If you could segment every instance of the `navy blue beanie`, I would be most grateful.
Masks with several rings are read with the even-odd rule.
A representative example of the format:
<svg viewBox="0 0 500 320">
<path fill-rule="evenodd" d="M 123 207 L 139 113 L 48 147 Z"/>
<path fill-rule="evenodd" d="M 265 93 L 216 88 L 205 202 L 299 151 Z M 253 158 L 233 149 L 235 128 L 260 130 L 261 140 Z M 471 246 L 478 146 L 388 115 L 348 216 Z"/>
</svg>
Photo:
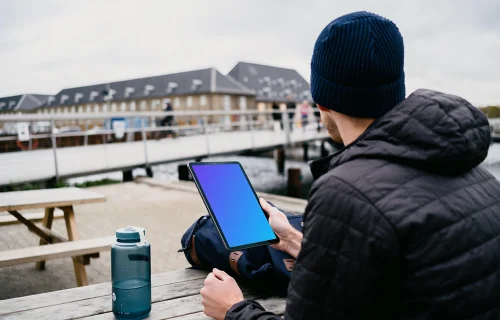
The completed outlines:
<svg viewBox="0 0 500 320">
<path fill-rule="evenodd" d="M 376 118 L 381 116 L 400 102 L 405 99 L 404 52 L 404 46 L 402 37 L 396 25 L 391 21 L 376 14 L 365 12 L 356 12 L 339 17 L 326 26 L 316 41 L 311 63 L 311 91 L 313 100 L 320 105 L 346 115 L 363 118 Z"/>
</svg>

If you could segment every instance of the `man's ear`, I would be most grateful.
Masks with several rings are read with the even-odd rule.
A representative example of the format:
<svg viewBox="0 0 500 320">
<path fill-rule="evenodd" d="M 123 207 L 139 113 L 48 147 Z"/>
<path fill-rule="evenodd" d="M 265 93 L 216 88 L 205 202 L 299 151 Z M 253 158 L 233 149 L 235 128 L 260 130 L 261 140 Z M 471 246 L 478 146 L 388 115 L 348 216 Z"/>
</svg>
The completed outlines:
<svg viewBox="0 0 500 320">
<path fill-rule="evenodd" d="M 331 110 L 318 104 L 317 107 L 318 105 L 319 110 L 326 112 L 330 111 Z"/>
</svg>

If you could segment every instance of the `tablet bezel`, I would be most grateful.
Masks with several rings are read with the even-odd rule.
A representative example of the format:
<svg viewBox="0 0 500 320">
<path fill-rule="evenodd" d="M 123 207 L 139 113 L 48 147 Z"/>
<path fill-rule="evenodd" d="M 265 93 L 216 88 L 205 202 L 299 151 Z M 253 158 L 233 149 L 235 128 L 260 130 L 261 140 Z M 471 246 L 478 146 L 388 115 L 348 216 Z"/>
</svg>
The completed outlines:
<svg viewBox="0 0 500 320">
<path fill-rule="evenodd" d="M 241 164 L 237 161 L 229 161 L 225 162 L 192 162 L 188 163 L 188 167 L 191 173 L 191 175 L 207 209 L 214 222 L 214 223 L 219 234 L 222 239 L 225 246 L 229 251 L 234 251 L 265 245 L 274 244 L 279 242 L 279 238 L 274 231 L 275 239 L 243 245 L 233 247 L 229 246 L 229 244 L 224 234 L 221 229 L 217 219 L 199 182 L 195 172 L 192 167 L 200 165 L 213 165 L 234 164 L 238 165 L 243 174 L 255 197 L 255 198 L 267 220 L 269 220 L 269 216 L 262 208 L 260 205 L 259 199 L 244 170 Z"/>
</svg>

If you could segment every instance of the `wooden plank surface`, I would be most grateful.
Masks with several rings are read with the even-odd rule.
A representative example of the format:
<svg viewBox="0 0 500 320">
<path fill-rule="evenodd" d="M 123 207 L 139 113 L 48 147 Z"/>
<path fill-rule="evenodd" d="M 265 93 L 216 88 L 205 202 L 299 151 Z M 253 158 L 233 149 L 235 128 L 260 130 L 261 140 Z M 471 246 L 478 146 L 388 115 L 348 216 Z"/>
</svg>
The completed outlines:
<svg viewBox="0 0 500 320">
<path fill-rule="evenodd" d="M 72 289 L 26 297 L 0 301 L 0 319 L 27 319 L 56 320 L 82 318 L 91 319 L 115 319 L 112 313 L 111 292 L 111 283 L 97 285 Z M 207 273 L 199 270 L 186 269 L 152 276 L 152 311 L 148 319 L 170 319 L 176 317 L 183 319 L 207 319 L 202 312 L 201 297 L 199 293 Z M 279 314 L 283 313 L 285 302 L 283 298 L 268 298 L 265 293 L 242 286 L 243 292 L 246 298 L 253 299 L 257 298 L 259 302 L 269 310 Z"/>
<path fill-rule="evenodd" d="M 274 313 L 278 315 L 283 315 L 285 311 L 286 303 L 286 298 L 270 297 L 271 298 L 257 299 L 255 300 L 260 303 L 264 308 L 266 310 Z M 213 319 L 207 316 L 202 312 L 194 313 L 174 318 L 176 320 L 208 320 Z"/>
<path fill-rule="evenodd" d="M 20 312 L 12 314 L 2 315 L 1 319 L 26 319 L 49 320 L 53 320 L 72 319 L 104 314 L 110 314 L 114 318 L 112 311 L 111 284 L 108 284 L 107 294 L 104 296 L 62 304 Z M 174 301 L 178 298 L 200 294 L 198 293 L 203 286 L 204 278 L 198 279 L 157 286 L 152 288 L 152 299 L 153 305 L 161 301 Z"/>
<path fill-rule="evenodd" d="M 78 204 L 102 202 L 106 201 L 105 196 L 94 192 L 78 188 L 58 188 L 54 189 L 34 190 L 27 191 L 7 192 L 0 194 L 0 211 L 10 211 L 26 209 L 30 209 L 52 207 L 61 207 L 70 206 Z"/>
<path fill-rule="evenodd" d="M 22 213 L 22 214 L 26 219 L 31 221 L 34 222 L 38 222 L 43 221 L 44 217 L 44 212 L 33 212 L 29 213 Z M 18 219 L 17 219 L 13 216 L 9 214 L 10 215 L 1 215 L 0 218 L 0 226 L 4 226 L 9 225 L 18 224 L 20 223 Z M 53 219 L 60 219 L 64 217 L 63 213 L 61 210 L 57 209 L 54 213 Z"/>
<path fill-rule="evenodd" d="M 0 251 L 0 267 L 10 266 L 15 265 L 46 260 L 83 255 L 97 252 L 110 250 L 110 245 L 115 242 L 115 237 L 105 237 L 86 240 L 80 240 L 41 246 L 39 246 L 5 251 Z"/>
<path fill-rule="evenodd" d="M 109 298 L 111 294 L 111 283 L 102 283 L 88 286 L 28 296 L 5 300 L 0 300 L 0 318 L 4 318 L 8 313 L 14 319 L 22 319 L 21 317 L 17 317 L 16 314 L 22 312 L 32 310 L 41 310 L 47 307 L 66 304 L 79 301 L 83 301 L 105 296 Z M 208 272 L 192 269 L 183 269 L 176 271 L 152 275 L 152 286 L 153 288 L 167 285 L 177 283 L 200 279 L 204 280 Z"/>
</svg>

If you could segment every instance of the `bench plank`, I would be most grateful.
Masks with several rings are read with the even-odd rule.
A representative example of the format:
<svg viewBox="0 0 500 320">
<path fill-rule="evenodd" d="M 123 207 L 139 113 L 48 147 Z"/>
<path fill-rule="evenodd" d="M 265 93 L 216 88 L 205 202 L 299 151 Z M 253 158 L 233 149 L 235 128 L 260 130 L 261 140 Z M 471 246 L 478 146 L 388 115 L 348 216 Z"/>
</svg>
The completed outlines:
<svg viewBox="0 0 500 320">
<path fill-rule="evenodd" d="M 17 224 L 21 223 L 20 221 L 13 216 L 9 214 L 10 215 L 4 215 L 0 216 L 0 226 L 4 226 Z M 34 212 L 30 213 L 23 213 L 22 216 L 28 220 L 32 221 L 33 222 L 39 222 L 43 221 L 44 216 L 44 212 Z M 54 219 L 61 219 L 65 216 L 64 215 L 62 211 L 58 209 L 56 209 L 54 213 Z"/>
<path fill-rule="evenodd" d="M 61 188 L 24 191 L 8 192 L 2 193 L 2 197 L 0 197 L 0 211 L 7 211 L 42 208 L 53 207 L 65 207 L 78 204 L 102 202 L 106 202 L 106 197 L 100 194 L 87 190 L 71 187 L 73 188 Z"/>
<path fill-rule="evenodd" d="M 89 286 L 69 289 L 10 299 L 0 301 L 0 318 L 3 318 L 3 315 L 30 310 L 36 310 L 52 306 L 65 304 L 77 301 L 90 299 L 104 296 L 109 297 L 111 290 L 111 283 L 103 283 Z M 176 283 L 198 279 L 204 279 L 208 273 L 204 271 L 192 269 L 184 269 L 176 271 L 152 275 L 152 287 L 158 287 Z"/>
<path fill-rule="evenodd" d="M 285 311 L 286 299 L 284 298 L 280 298 L 270 297 L 272 298 L 257 299 L 256 301 L 260 303 L 264 308 L 266 310 L 274 313 L 278 315 L 283 315 Z M 176 317 L 175 320 L 209 320 L 213 318 L 206 316 L 202 311 L 197 313 L 189 314 L 184 316 Z"/>
<path fill-rule="evenodd" d="M 10 314 L 2 315 L 2 319 L 24 319 L 53 320 L 72 319 L 97 315 L 105 313 L 112 313 L 111 286 L 108 282 L 106 295 L 100 297 L 72 302 L 71 303 L 56 305 L 49 307 L 41 308 Z M 199 294 L 200 289 L 203 287 L 204 278 L 180 282 L 161 286 L 152 287 L 152 302 L 155 303 L 161 301 L 169 300 Z"/>
<path fill-rule="evenodd" d="M 104 238 L 100 238 L 85 240 L 72 241 L 48 245 L 25 248 L 5 251 L 0 251 L 0 267 L 10 266 L 46 260 L 68 257 L 74 257 L 103 251 L 110 250 L 111 244 L 115 242 L 115 237 L 108 237 Z"/>
<path fill-rule="evenodd" d="M 178 298 L 170 299 L 157 302 L 152 304 L 152 310 L 147 320 L 168 319 L 186 315 L 201 312 L 203 311 L 203 307 L 201 303 L 201 296 L 199 292 L 203 286 L 203 282 L 201 282 L 194 294 L 188 295 L 184 295 Z M 262 293 L 257 293 L 255 289 L 251 289 L 242 284 L 241 286 L 242 292 L 247 299 L 252 299 L 267 298 L 266 294 Z M 86 318 L 96 320 L 115 319 L 114 314 L 110 311 Z"/>
</svg>

